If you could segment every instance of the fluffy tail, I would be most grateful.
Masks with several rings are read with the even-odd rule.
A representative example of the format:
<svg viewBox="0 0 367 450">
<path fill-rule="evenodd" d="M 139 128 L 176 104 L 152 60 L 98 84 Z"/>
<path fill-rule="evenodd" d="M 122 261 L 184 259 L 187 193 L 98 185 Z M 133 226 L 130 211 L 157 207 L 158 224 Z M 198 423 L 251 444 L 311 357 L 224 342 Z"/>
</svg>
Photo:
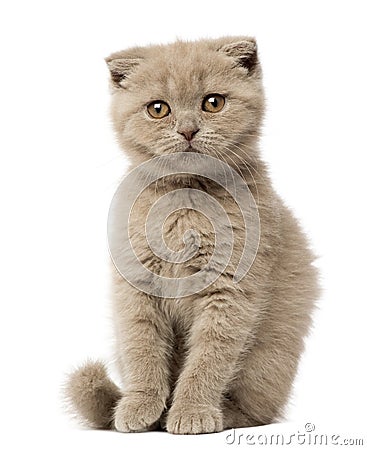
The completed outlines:
<svg viewBox="0 0 367 450">
<path fill-rule="evenodd" d="M 107 429 L 112 428 L 113 422 L 114 409 L 118 401 L 122 395 L 120 389 L 112 382 L 108 376 L 106 368 L 102 362 L 94 362 L 90 361 L 69 375 L 65 388 L 65 395 L 68 403 L 73 413 L 83 422 L 92 427 Z"/>
</svg>

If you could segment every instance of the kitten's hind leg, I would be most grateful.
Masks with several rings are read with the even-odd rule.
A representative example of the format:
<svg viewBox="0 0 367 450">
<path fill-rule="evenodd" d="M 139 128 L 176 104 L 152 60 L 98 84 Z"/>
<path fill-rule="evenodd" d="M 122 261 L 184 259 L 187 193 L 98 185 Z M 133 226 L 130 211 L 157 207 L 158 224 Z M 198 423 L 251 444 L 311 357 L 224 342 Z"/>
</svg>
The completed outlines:
<svg viewBox="0 0 367 450">
<path fill-rule="evenodd" d="M 287 344 L 288 337 L 279 333 L 273 341 L 269 338 L 262 342 L 258 342 L 247 354 L 242 362 L 242 367 L 229 388 L 229 396 L 231 403 L 227 399 L 224 403 L 227 407 L 225 427 L 230 428 L 263 425 L 273 423 L 281 419 L 292 387 L 292 383 L 297 369 L 299 353 L 302 346 L 302 341 L 293 336 L 293 348 L 299 347 L 299 351 L 291 353 Z"/>
<path fill-rule="evenodd" d="M 257 426 L 264 425 L 264 423 L 260 422 L 256 419 L 248 415 L 240 406 L 236 401 L 229 396 L 225 396 L 222 403 L 223 421 L 223 429 L 239 428 L 252 427 Z"/>
</svg>

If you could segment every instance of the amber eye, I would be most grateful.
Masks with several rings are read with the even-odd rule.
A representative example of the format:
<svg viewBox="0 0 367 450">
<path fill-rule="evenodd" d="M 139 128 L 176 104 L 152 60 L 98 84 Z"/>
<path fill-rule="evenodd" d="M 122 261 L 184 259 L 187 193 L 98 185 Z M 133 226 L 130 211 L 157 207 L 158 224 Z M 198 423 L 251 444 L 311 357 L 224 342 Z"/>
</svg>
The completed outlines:
<svg viewBox="0 0 367 450">
<path fill-rule="evenodd" d="M 222 95 L 216 94 L 210 94 L 204 98 L 202 106 L 202 109 L 207 112 L 215 113 L 221 111 L 223 108 L 225 103 L 225 99 Z"/>
<path fill-rule="evenodd" d="M 170 111 L 170 108 L 168 104 L 162 101 L 155 101 L 151 103 L 147 106 L 147 110 L 150 116 L 156 119 L 161 119 L 169 115 Z"/>
</svg>

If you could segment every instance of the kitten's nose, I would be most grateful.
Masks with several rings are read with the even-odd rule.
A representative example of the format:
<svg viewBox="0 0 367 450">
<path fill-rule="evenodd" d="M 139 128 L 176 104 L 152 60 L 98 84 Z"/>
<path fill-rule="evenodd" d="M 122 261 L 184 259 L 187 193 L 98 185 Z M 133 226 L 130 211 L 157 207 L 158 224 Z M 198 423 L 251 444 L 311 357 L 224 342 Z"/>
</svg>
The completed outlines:
<svg viewBox="0 0 367 450">
<path fill-rule="evenodd" d="M 200 130 L 198 129 L 193 130 L 191 129 L 185 129 L 187 130 L 178 131 L 179 134 L 183 135 L 186 139 L 187 141 L 191 141 L 196 133 Z"/>
</svg>

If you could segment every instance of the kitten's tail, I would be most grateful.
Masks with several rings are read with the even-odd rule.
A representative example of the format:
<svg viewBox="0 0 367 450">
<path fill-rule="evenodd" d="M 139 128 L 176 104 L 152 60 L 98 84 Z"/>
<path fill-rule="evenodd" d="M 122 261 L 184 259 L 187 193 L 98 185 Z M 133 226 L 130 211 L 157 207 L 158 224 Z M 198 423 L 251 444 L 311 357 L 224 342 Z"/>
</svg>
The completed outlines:
<svg viewBox="0 0 367 450">
<path fill-rule="evenodd" d="M 115 406 L 122 395 L 121 391 L 112 381 L 108 376 L 105 365 L 101 362 L 88 361 L 78 369 L 69 375 L 65 388 L 65 395 L 69 408 L 78 419 L 90 426 L 97 428 L 110 429 L 113 425 L 113 418 Z"/>
</svg>

